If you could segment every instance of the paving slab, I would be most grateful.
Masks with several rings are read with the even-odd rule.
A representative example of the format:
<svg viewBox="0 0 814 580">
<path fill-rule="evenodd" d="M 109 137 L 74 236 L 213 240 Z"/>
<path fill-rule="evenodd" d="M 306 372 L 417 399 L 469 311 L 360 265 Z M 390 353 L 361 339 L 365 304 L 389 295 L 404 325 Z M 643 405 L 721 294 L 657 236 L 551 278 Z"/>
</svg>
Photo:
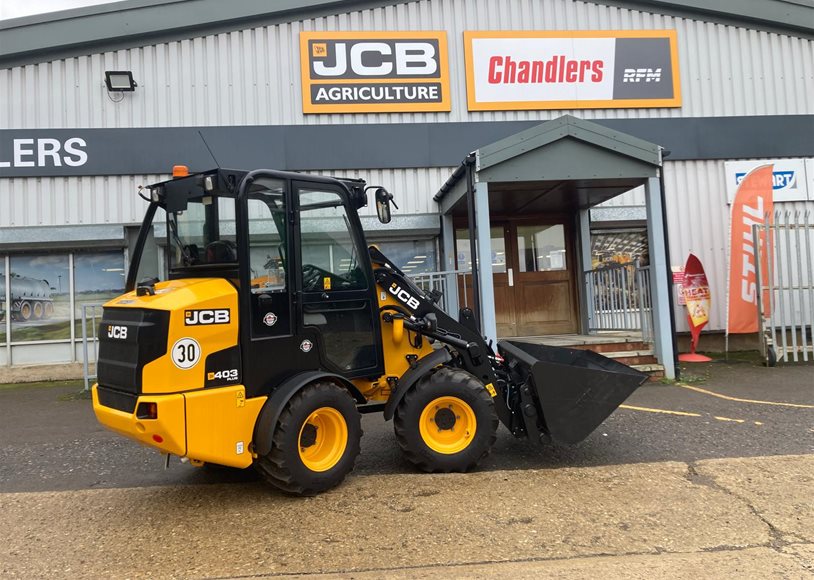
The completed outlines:
<svg viewBox="0 0 814 580">
<path fill-rule="evenodd" d="M 483 578 L 510 578 L 514 580 L 543 580 L 547 579 L 594 580 L 599 577 L 605 580 L 652 580 L 656 578 L 669 578 L 673 580 L 697 580 L 701 578 L 782 578 L 786 580 L 810 580 L 810 572 L 792 557 L 777 552 L 769 548 L 749 548 L 749 549 L 681 554 L 633 555 L 576 558 L 572 559 L 522 562 L 512 562 L 390 570 L 375 570 L 360 572 L 319 575 L 319 580 L 371 580 L 375 579 L 398 580 L 419 580 L 433 578 L 477 580 Z M 282 580 L 293 580 L 303 576 L 286 575 L 273 577 Z"/>
<path fill-rule="evenodd" d="M 235 577 L 251 575 L 321 573 L 406 568 L 611 555 L 687 553 L 769 546 L 774 538 L 765 522 L 746 504 L 719 487 L 694 482 L 686 463 L 661 463 L 547 470 L 499 471 L 468 474 L 355 476 L 337 490 L 312 498 L 289 498 L 257 484 L 175 486 L 0 494 L 0 577 Z M 812 466 L 809 461 L 789 457 L 783 468 L 798 474 Z M 718 466 L 706 466 L 712 474 L 729 471 L 725 460 Z"/>
<path fill-rule="evenodd" d="M 770 527 L 778 542 L 814 542 L 814 455 L 807 456 L 717 460 L 700 461 L 694 467 L 699 475 L 708 477 L 718 486 L 749 505 Z"/>
</svg>

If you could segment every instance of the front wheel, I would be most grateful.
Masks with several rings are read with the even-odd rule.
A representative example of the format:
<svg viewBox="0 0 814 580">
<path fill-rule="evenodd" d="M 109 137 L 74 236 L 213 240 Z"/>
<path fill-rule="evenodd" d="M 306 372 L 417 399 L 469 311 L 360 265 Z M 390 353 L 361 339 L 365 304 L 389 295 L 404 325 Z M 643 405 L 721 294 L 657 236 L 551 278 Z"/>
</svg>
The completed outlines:
<svg viewBox="0 0 814 580">
<path fill-rule="evenodd" d="M 267 481 L 284 492 L 296 495 L 313 495 L 337 486 L 352 469 L 360 450 L 360 440 L 362 435 L 361 418 L 353 398 L 346 390 L 331 382 L 321 382 L 307 386 L 293 396 L 284 409 L 274 432 L 271 451 L 265 456 L 257 458 L 256 467 Z"/>
<path fill-rule="evenodd" d="M 477 465 L 490 451 L 496 439 L 498 420 L 493 401 L 483 384 L 470 374 L 459 369 L 440 368 L 420 380 L 404 397 L 397 407 L 394 419 L 396 439 L 407 459 L 417 467 L 427 472 L 465 472 Z"/>
<path fill-rule="evenodd" d="M 27 321 L 31 318 L 32 314 L 32 308 L 31 304 L 27 301 L 23 301 L 20 305 L 19 314 L 19 318 L 23 321 Z"/>
</svg>

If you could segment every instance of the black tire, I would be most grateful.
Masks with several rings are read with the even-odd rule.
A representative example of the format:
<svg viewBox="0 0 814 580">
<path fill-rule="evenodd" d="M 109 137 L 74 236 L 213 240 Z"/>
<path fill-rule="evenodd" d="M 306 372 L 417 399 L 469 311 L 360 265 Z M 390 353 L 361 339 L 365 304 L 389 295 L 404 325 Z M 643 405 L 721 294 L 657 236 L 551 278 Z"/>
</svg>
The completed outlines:
<svg viewBox="0 0 814 580">
<path fill-rule="evenodd" d="M 293 495 L 314 495 L 339 485 L 353 468 L 360 449 L 360 440 L 362 435 L 361 420 L 355 401 L 348 391 L 331 382 L 319 382 L 306 387 L 293 396 L 282 412 L 273 436 L 271 452 L 255 460 L 255 466 L 265 480 L 284 492 Z M 323 445 L 319 440 L 319 428 L 306 422 L 316 411 L 323 410 L 335 418 L 337 413 L 344 421 L 347 431 L 344 441 L 344 448 L 336 452 L 338 459 L 332 466 L 323 471 L 317 471 L 307 466 L 303 453 L 312 446 Z M 308 438 L 304 448 L 299 446 Z M 336 444 L 341 446 L 341 441 Z"/>
<path fill-rule="evenodd" d="M 772 347 L 768 347 L 767 354 L 767 358 L 766 365 L 769 367 L 775 367 L 777 363 L 776 351 Z"/>
<path fill-rule="evenodd" d="M 44 311 L 43 305 L 40 301 L 35 301 L 32 307 L 33 315 L 32 313 L 33 319 L 38 320 L 42 318 Z"/>
<path fill-rule="evenodd" d="M 498 420 L 493 401 L 482 382 L 466 371 L 442 367 L 423 378 L 407 392 L 396 409 L 394 423 L 396 439 L 408 461 L 423 471 L 432 472 L 464 472 L 470 470 L 489 454 L 496 439 Z M 427 410 L 424 424 L 427 429 L 431 423 L 437 426 L 437 434 L 447 431 L 453 434 L 456 424 L 462 425 L 464 440 L 457 439 L 458 444 L 452 444 L 452 449 L 442 452 L 430 446 L 435 442 L 426 440 L 421 431 L 422 415 Z M 434 403 L 445 398 L 454 398 L 464 403 L 471 411 L 475 418 L 474 435 L 467 435 L 466 416 L 460 424 L 461 414 L 453 413 Z M 456 445 L 466 445 L 459 449 Z"/>
</svg>

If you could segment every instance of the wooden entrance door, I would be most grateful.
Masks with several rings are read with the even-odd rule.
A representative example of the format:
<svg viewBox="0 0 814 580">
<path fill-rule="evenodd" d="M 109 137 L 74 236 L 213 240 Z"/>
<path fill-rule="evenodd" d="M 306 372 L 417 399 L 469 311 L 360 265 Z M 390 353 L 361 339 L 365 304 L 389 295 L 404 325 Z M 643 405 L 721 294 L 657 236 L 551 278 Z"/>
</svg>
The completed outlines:
<svg viewBox="0 0 814 580">
<path fill-rule="evenodd" d="M 576 291 L 575 259 L 572 227 L 564 221 L 544 221 L 539 218 L 507 221 L 491 221 L 492 262 L 497 330 L 500 337 L 576 333 L 579 328 Z M 468 259 L 468 230 L 458 229 L 456 238 L 459 258 L 459 269 L 467 268 L 461 257 Z M 466 282 L 467 303 L 472 304 L 471 277 Z"/>
</svg>

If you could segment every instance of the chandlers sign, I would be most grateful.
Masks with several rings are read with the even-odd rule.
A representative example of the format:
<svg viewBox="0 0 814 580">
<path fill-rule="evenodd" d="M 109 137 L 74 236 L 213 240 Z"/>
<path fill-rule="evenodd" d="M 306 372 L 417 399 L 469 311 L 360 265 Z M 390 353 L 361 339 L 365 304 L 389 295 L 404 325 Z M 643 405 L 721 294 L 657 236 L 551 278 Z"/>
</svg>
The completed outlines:
<svg viewBox="0 0 814 580">
<path fill-rule="evenodd" d="M 300 43 L 303 98 L 303 112 L 308 113 L 402 112 L 419 111 L 450 111 L 449 81 L 446 32 L 300 32 Z"/>
<path fill-rule="evenodd" d="M 652 31 L 497 31 L 464 31 L 468 110 L 514 110 L 647 107 L 677 107 L 681 105 L 676 34 L 673 30 Z"/>
</svg>

